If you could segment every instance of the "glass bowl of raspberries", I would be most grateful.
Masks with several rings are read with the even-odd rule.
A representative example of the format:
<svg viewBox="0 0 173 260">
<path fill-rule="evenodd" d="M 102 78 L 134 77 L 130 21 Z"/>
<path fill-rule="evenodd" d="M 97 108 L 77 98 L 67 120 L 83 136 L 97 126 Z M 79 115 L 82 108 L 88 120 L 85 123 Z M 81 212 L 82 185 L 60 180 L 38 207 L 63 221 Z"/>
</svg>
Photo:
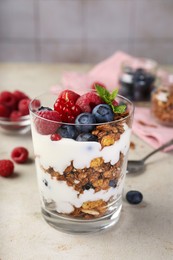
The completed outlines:
<svg viewBox="0 0 173 260">
<path fill-rule="evenodd" d="M 23 92 L 19 90 L 16 90 L 12 92 L 10 91 L 5 90 L 1 92 L 0 93 L 0 131 L 4 133 L 11 134 L 24 134 L 29 132 L 30 130 L 30 124 L 29 109 L 30 97 Z"/>
</svg>

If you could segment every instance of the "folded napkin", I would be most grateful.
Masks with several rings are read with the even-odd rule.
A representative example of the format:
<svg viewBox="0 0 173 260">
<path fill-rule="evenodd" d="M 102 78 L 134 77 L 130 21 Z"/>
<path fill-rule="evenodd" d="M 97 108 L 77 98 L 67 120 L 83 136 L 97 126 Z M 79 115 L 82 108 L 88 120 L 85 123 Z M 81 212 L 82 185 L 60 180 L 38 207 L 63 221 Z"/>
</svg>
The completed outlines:
<svg viewBox="0 0 173 260">
<path fill-rule="evenodd" d="M 166 127 L 159 124 L 152 118 L 151 113 L 149 108 L 136 107 L 134 116 L 133 127 L 132 129 L 134 134 L 135 134 L 150 145 L 155 148 L 157 148 L 172 139 L 173 139 L 173 128 L 169 127 Z M 169 147 L 164 149 L 164 152 L 167 152 L 173 150 L 173 145 Z"/>
</svg>

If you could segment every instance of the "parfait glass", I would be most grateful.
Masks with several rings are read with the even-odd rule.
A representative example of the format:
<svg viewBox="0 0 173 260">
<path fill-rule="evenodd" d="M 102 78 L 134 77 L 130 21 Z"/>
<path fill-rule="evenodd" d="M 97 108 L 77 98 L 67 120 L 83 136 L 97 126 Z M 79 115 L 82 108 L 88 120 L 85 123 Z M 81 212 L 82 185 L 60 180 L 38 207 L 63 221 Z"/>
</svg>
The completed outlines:
<svg viewBox="0 0 173 260">
<path fill-rule="evenodd" d="M 122 115 L 116 114 L 114 121 L 103 123 L 86 124 L 81 125 L 84 132 L 87 127 L 97 139 L 86 140 L 79 140 L 76 136 L 80 134 L 80 124 L 77 128 L 75 124 L 49 120 L 39 116 L 37 112 L 41 107 L 47 107 L 52 108 L 58 94 L 48 93 L 44 93 L 30 102 L 30 110 L 32 137 L 34 149 L 37 177 L 40 196 L 42 216 L 48 224 L 61 231 L 68 233 L 91 233 L 103 230 L 111 227 L 118 222 L 122 207 L 122 195 L 126 173 L 128 152 L 130 144 L 130 139 L 134 108 L 132 103 L 127 99 L 121 96 L 117 96 L 116 101 L 126 105 L 126 110 Z M 59 133 L 59 128 L 64 129 L 73 129 L 74 133 L 73 138 L 63 137 L 63 134 L 60 139 L 52 139 L 52 133 Z M 63 90 L 60 87 L 59 93 Z"/>
</svg>

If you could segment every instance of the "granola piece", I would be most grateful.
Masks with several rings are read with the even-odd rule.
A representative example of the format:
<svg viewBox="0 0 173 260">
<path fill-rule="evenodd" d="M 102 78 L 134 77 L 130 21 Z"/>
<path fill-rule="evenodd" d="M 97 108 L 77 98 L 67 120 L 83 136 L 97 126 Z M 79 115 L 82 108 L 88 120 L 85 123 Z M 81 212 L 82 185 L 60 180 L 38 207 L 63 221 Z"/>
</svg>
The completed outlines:
<svg viewBox="0 0 173 260">
<path fill-rule="evenodd" d="M 79 181 L 80 181 L 86 178 L 87 177 L 87 173 L 85 172 L 80 172 L 77 177 Z"/>
<path fill-rule="evenodd" d="M 110 188 L 109 185 L 109 179 L 105 179 L 102 184 L 101 187 L 101 189 L 106 190 Z"/>
<path fill-rule="evenodd" d="M 81 211 L 87 214 L 94 215 L 92 216 L 97 216 L 101 214 L 97 211 L 95 210 L 86 210 L 82 209 Z"/>
<path fill-rule="evenodd" d="M 53 168 L 51 167 L 50 167 L 45 171 L 48 172 L 50 174 L 54 174 L 55 172 Z"/>
<path fill-rule="evenodd" d="M 102 125 L 98 125 L 97 128 L 96 126 L 97 130 L 107 132 L 111 132 L 112 130 L 112 125 L 110 124 L 100 124 Z"/>
<path fill-rule="evenodd" d="M 103 136 L 102 140 L 101 138 L 101 143 L 102 147 L 113 145 L 115 141 L 115 135 L 113 134 L 108 134 L 110 135 Z"/>
<path fill-rule="evenodd" d="M 82 209 L 86 209 L 84 210 L 88 209 L 88 210 L 96 208 L 105 206 L 105 200 L 104 202 L 101 198 L 100 200 L 94 201 L 88 201 L 83 203 L 82 205 Z"/>
<path fill-rule="evenodd" d="M 99 179 L 99 180 L 93 182 L 93 186 L 96 187 L 102 187 L 103 183 L 103 179 Z"/>
<path fill-rule="evenodd" d="M 104 162 L 103 158 L 102 157 L 98 157 L 94 159 L 90 162 L 90 167 L 94 168 L 97 167 L 101 166 Z"/>
<path fill-rule="evenodd" d="M 95 187 L 95 192 L 99 192 L 101 189 L 101 187 Z"/>
<path fill-rule="evenodd" d="M 118 132 L 122 134 L 124 131 L 124 126 L 122 124 L 118 124 L 117 126 Z"/>
<path fill-rule="evenodd" d="M 97 136 L 98 136 L 98 140 L 99 140 L 108 134 L 106 133 L 108 132 L 100 131 Z"/>
<path fill-rule="evenodd" d="M 57 180 L 62 181 L 66 181 L 66 179 L 64 175 L 57 175 L 56 178 Z"/>
<path fill-rule="evenodd" d="M 98 180 L 100 176 L 100 173 L 99 172 L 95 172 L 92 174 L 88 176 L 90 177 L 88 177 L 90 182 L 92 183 Z"/>
<path fill-rule="evenodd" d="M 69 166 L 68 165 L 64 171 L 64 173 L 66 173 L 67 174 L 72 172 L 73 170 L 73 165 L 71 161 L 71 164 Z"/>
<path fill-rule="evenodd" d="M 108 170 L 110 171 L 106 171 L 103 173 L 103 177 L 106 178 L 112 178 L 113 176 L 112 170 Z"/>
<path fill-rule="evenodd" d="M 73 212 L 71 214 L 72 216 L 77 217 L 82 215 L 81 210 L 81 208 L 75 208 Z"/>
</svg>

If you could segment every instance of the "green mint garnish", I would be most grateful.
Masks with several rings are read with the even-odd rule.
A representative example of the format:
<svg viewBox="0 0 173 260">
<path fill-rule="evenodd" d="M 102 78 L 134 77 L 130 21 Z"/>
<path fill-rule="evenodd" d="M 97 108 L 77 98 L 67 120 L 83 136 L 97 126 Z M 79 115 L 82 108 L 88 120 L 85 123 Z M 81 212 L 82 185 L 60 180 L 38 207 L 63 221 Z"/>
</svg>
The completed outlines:
<svg viewBox="0 0 173 260">
<path fill-rule="evenodd" d="M 126 105 L 122 105 L 114 106 L 112 104 L 111 108 L 112 107 L 114 113 L 120 113 L 120 114 L 125 112 L 126 109 Z"/>
<path fill-rule="evenodd" d="M 102 99 L 104 102 L 111 106 L 112 109 L 114 113 L 120 113 L 120 114 L 125 112 L 126 108 L 126 105 L 119 105 L 117 106 L 113 105 L 113 101 L 114 101 L 118 93 L 118 89 L 116 89 L 111 93 L 106 89 L 98 84 L 95 84 L 95 88 L 98 94 Z"/>
</svg>

